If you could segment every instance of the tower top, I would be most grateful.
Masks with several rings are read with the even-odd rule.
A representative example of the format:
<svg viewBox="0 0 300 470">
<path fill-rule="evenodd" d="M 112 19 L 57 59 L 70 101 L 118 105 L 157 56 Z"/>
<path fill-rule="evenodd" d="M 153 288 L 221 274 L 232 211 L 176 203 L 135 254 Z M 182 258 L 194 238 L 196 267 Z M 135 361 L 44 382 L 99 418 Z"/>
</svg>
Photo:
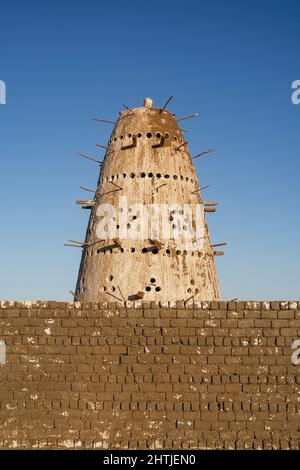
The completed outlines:
<svg viewBox="0 0 300 470">
<path fill-rule="evenodd" d="M 144 99 L 144 107 L 152 107 L 153 103 L 153 99 L 149 97 L 148 97 Z"/>
</svg>

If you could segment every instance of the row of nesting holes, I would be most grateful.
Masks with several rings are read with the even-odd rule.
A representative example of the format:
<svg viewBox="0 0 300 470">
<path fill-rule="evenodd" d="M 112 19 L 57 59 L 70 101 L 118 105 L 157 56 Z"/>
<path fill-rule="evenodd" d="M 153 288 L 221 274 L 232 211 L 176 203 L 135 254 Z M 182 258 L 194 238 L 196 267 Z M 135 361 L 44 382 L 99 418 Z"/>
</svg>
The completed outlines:
<svg viewBox="0 0 300 470">
<path fill-rule="evenodd" d="M 151 277 L 149 285 L 146 286 L 145 289 L 146 292 L 150 292 L 152 289 L 153 288 L 156 292 L 160 292 L 161 291 L 161 287 L 160 286 L 156 286 L 156 279 Z M 112 292 L 115 292 L 116 290 L 115 285 L 114 287 L 113 285 L 108 288 L 107 286 L 103 286 L 103 291 L 105 292 L 109 290 Z M 197 294 L 199 293 L 199 289 L 197 288 L 194 289 L 194 292 L 192 288 L 187 288 L 187 293 L 193 293 Z M 114 278 L 113 277 L 111 274 L 109 277 L 108 275 L 107 281 L 112 282 Z M 190 282 L 193 287 L 195 283 L 194 279 L 191 279 Z"/>
<path fill-rule="evenodd" d="M 155 173 L 151 172 L 147 173 L 146 172 L 142 172 L 138 174 L 132 173 L 129 174 L 129 177 L 133 179 L 133 178 L 138 177 L 144 178 L 148 176 L 150 178 L 156 177 L 157 178 L 161 178 L 170 179 L 172 176 L 174 180 L 180 179 L 179 178 L 183 181 L 185 178 L 186 182 L 191 181 L 189 182 L 194 183 L 194 180 L 189 178 L 182 175 L 172 175 L 174 176 L 167 174 L 163 175 L 160 173 Z M 114 179 L 118 179 L 123 176 L 125 179 L 127 175 L 128 174 L 124 173 L 120 175 L 119 174 L 108 177 L 102 178 L 102 181 L 109 181 L 109 180 L 113 181 Z"/>
<path fill-rule="evenodd" d="M 173 214 L 176 214 L 177 212 L 181 215 L 185 214 L 184 213 L 183 210 L 178 210 L 178 211 L 175 209 L 170 212 L 169 219 L 170 222 L 173 222 L 174 220 Z M 137 220 L 138 216 L 136 215 L 135 215 L 130 216 L 132 217 L 131 223 L 127 223 L 127 228 L 130 229 L 132 225 L 130 224 L 136 220 Z M 182 227 L 183 230 L 186 231 L 188 230 L 188 225 L 183 224 Z M 187 224 L 189 221 L 188 217 L 184 217 L 184 222 Z M 172 229 L 177 229 L 177 225 L 173 223 L 172 225 Z M 120 229 L 120 225 L 118 224 L 116 224 L 116 228 L 117 230 Z M 124 208 L 120 207 L 122 208 L 119 209 L 122 214 L 124 212 Z M 132 213 L 132 208 L 128 208 L 128 213 Z M 116 217 L 112 217 L 112 221 L 116 221 Z"/>
<path fill-rule="evenodd" d="M 169 249 L 163 250 L 159 250 L 156 248 L 152 248 L 148 247 L 150 248 L 142 248 L 141 252 L 144 253 L 148 253 L 157 254 L 164 251 L 167 255 L 171 255 L 171 250 Z M 192 251 L 189 253 L 185 250 L 176 250 L 173 254 L 180 255 L 188 255 L 202 257 L 203 253 L 199 251 Z M 124 248 L 121 248 L 118 250 L 110 248 L 104 249 L 106 248 L 100 248 L 94 251 L 99 254 L 100 253 L 119 253 L 119 252 L 123 253 L 125 252 Z M 125 250 L 132 253 L 139 252 L 133 247 L 129 248 L 131 249 Z M 91 255 L 92 257 L 94 252 L 93 250 L 87 250 L 87 254 Z M 207 256 L 210 253 L 206 253 Z"/>
<path fill-rule="evenodd" d="M 171 138 L 170 137 L 169 133 L 162 134 L 161 132 L 157 132 L 154 134 L 150 131 L 145 134 L 148 139 L 152 139 L 150 138 L 155 137 L 160 140 L 163 136 L 167 139 Z M 118 140 L 120 140 L 122 141 L 126 136 L 120 135 L 119 137 L 115 137 L 110 139 L 109 142 L 109 144 Z M 183 142 L 183 139 L 182 138 L 178 138 L 175 134 L 175 136 L 173 136 L 174 141 L 181 143 Z M 135 137 L 140 138 L 144 135 L 142 133 L 138 133 Z M 134 135 L 130 133 L 126 135 L 129 138 L 132 138 L 133 136 Z"/>
<path fill-rule="evenodd" d="M 173 223 L 174 219 L 173 215 L 179 213 L 177 214 L 183 215 L 184 213 L 183 209 L 177 210 L 175 209 L 170 212 L 169 217 L 169 221 Z M 130 229 L 132 225 L 131 225 L 134 221 L 138 219 L 138 215 L 132 215 L 131 222 L 131 223 L 127 223 L 127 228 Z M 184 231 L 188 230 L 188 225 L 182 224 L 182 228 Z M 130 206 L 127 211 L 130 215 L 131 214 L 133 209 Z M 184 220 L 185 223 L 188 224 L 189 220 L 188 217 L 185 217 Z M 121 214 L 122 213 L 124 212 L 124 208 L 122 206 L 119 210 Z M 176 224 L 172 224 L 172 229 L 177 229 L 177 225 Z M 116 230 L 120 229 L 120 225 L 116 223 Z M 115 223 L 116 221 L 116 217 L 113 216 L 112 219 Z M 89 233 L 91 233 L 91 231 L 89 228 Z"/>
</svg>

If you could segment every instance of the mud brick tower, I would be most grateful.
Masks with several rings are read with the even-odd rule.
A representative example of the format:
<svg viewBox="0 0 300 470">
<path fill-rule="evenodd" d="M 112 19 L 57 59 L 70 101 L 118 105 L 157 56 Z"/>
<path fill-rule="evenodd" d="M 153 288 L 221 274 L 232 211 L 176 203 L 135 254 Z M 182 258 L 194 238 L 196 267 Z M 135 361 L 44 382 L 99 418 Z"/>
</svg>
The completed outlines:
<svg viewBox="0 0 300 470">
<path fill-rule="evenodd" d="M 196 172 L 183 133 L 174 115 L 165 108 L 152 107 L 152 99 L 146 98 L 143 107 L 128 109 L 120 113 L 111 136 L 108 142 L 94 197 L 92 201 L 78 201 L 91 210 L 85 241 L 82 245 L 83 249 L 75 295 L 77 299 L 91 301 L 133 300 L 141 299 L 145 301 L 156 300 L 178 301 L 193 298 L 197 300 L 216 300 L 220 299 L 214 256 L 223 252 L 215 252 L 211 242 L 204 212 L 216 210 L 211 207 L 214 203 L 202 201 Z M 144 211 L 154 206 L 172 207 L 167 212 L 167 227 L 171 235 L 165 239 L 154 223 L 150 236 L 148 231 L 137 237 L 130 236 L 130 231 L 139 230 L 143 224 Z M 202 207 L 202 213 L 197 216 L 202 228 L 202 236 L 197 236 L 194 219 L 190 220 L 184 217 L 182 208 L 191 205 Z M 114 210 L 110 214 L 108 236 L 104 237 L 98 232 L 103 220 L 102 209 L 111 206 Z M 192 239 L 187 243 L 184 231 L 188 228 L 192 233 Z M 182 230 L 176 233 L 180 224 Z M 127 232 L 124 236 L 124 226 Z M 136 205 L 143 205 L 142 209 Z"/>
</svg>

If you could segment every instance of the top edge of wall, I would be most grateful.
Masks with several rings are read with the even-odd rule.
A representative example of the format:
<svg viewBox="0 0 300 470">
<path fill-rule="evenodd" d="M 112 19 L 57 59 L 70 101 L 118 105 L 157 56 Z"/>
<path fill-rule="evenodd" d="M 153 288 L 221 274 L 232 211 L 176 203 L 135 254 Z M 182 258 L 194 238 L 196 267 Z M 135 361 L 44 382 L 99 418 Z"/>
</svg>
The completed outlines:
<svg viewBox="0 0 300 470">
<path fill-rule="evenodd" d="M 192 301 L 194 300 L 172 302 L 174 301 L 130 301 L 123 302 L 119 301 L 111 302 L 63 302 L 51 301 L 0 301 L 0 309 L 10 309 L 14 308 L 33 309 L 94 309 L 118 309 L 122 308 L 131 309 L 151 309 L 155 308 L 178 309 L 191 309 L 214 310 L 257 310 L 261 309 L 284 310 L 295 310 L 300 309 L 300 301 L 293 300 L 287 301 L 202 301 Z"/>
</svg>

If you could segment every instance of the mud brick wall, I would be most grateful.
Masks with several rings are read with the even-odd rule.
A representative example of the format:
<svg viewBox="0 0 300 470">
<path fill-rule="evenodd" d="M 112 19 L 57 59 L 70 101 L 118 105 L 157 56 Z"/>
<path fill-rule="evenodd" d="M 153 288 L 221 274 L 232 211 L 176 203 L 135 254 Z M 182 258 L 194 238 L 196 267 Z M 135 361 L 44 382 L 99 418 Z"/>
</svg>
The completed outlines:
<svg viewBox="0 0 300 470">
<path fill-rule="evenodd" d="M 0 366 L 0 448 L 51 448 L 148 449 L 298 449 L 300 445 L 300 366 L 293 365 L 291 359 L 293 341 L 300 337 L 300 302 L 206 302 L 189 304 L 165 302 L 104 303 L 0 302 L 0 340 L 6 342 L 6 363 Z"/>
</svg>

